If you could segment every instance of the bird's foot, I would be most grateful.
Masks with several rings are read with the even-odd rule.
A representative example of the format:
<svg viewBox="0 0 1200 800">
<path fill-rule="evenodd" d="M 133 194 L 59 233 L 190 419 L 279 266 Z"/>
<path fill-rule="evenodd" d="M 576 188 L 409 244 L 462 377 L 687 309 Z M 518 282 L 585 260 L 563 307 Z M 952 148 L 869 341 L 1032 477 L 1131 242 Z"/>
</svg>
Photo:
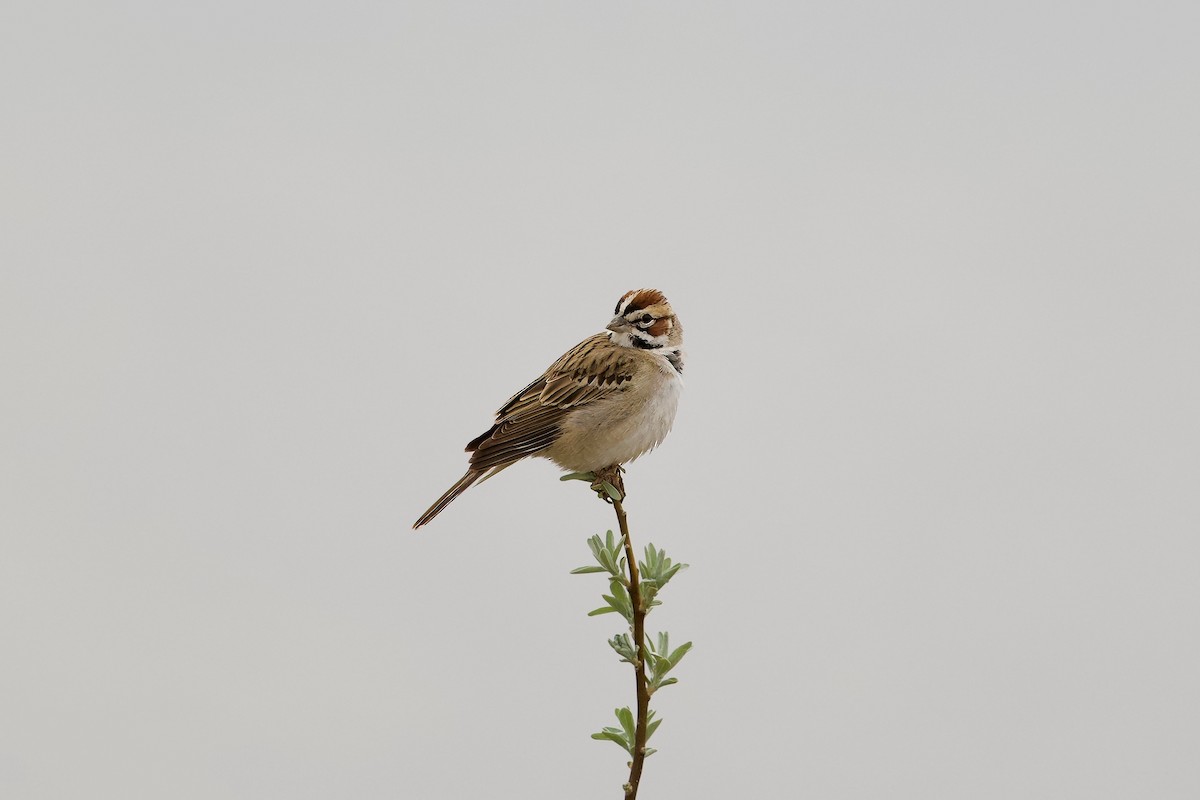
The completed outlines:
<svg viewBox="0 0 1200 800">
<path fill-rule="evenodd" d="M 619 465 L 613 465 L 593 472 L 575 472 L 560 477 L 560 481 L 579 480 L 585 480 L 590 482 L 590 488 L 597 493 L 598 497 L 606 502 L 620 501 L 624 499 L 624 488 L 622 476 L 623 468 Z"/>
<path fill-rule="evenodd" d="M 594 479 L 591 485 L 592 490 L 597 492 L 598 496 L 608 502 L 624 500 L 625 490 L 622 477 L 623 469 L 620 465 L 611 465 L 593 473 Z"/>
</svg>

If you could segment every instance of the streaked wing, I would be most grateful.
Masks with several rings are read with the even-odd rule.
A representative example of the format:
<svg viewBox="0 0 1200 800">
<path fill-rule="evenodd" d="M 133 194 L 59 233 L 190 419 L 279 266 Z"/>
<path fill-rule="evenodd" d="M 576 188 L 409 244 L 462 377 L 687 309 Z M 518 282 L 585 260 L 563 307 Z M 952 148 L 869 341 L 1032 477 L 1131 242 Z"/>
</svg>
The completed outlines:
<svg viewBox="0 0 1200 800">
<path fill-rule="evenodd" d="M 583 342 L 556 362 L 547 373 L 545 386 L 541 393 L 540 402 L 545 405 L 568 408 L 592 402 L 616 390 L 633 377 L 634 361 L 627 349 L 613 344 L 609 340 L 607 334 L 597 334 Z"/>
<path fill-rule="evenodd" d="M 540 378 L 512 397 L 497 413 L 495 426 L 468 444 L 467 451 L 472 452 L 471 469 L 482 470 L 506 465 L 527 456 L 533 455 L 549 447 L 560 434 L 560 422 L 572 408 L 594 401 L 617 389 L 632 378 L 634 361 L 620 351 L 625 349 L 611 344 L 607 334 L 600 333 L 588 338 L 562 356 Z"/>
</svg>

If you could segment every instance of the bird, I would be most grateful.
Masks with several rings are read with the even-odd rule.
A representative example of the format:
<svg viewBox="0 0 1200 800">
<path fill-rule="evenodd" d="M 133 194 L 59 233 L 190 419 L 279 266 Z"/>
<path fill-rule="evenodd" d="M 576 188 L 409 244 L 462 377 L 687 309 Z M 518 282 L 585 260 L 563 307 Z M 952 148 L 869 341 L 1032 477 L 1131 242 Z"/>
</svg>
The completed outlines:
<svg viewBox="0 0 1200 800">
<path fill-rule="evenodd" d="M 683 327 L 662 291 L 645 288 L 628 291 L 620 297 L 605 330 L 586 338 L 551 364 L 538 378 L 510 398 L 496 413 L 494 425 L 465 445 L 470 455 L 468 470 L 412 525 L 414 530 L 427 524 L 468 488 L 529 457 L 544 457 L 566 470 L 579 474 L 615 470 L 662 444 L 673 425 L 683 385 Z"/>
</svg>

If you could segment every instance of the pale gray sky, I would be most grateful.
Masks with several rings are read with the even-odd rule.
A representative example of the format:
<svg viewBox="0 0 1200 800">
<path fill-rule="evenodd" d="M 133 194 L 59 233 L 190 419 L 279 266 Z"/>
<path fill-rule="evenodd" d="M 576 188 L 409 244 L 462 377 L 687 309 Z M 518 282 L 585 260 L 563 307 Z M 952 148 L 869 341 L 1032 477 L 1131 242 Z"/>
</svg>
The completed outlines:
<svg viewBox="0 0 1200 800">
<path fill-rule="evenodd" d="M 649 624 L 697 645 L 657 704 L 664 719 L 643 784 L 643 798 L 1188 799 L 1200 796 L 1200 232 L 1200 12 L 1196 3 L 540 3 L 8 2 L 0 26 L 0 362 L 5 378 L 0 400 L 0 795 L 6 798 L 619 798 L 623 753 L 587 737 L 632 699 L 630 675 L 605 646 L 614 617 L 588 619 L 603 581 L 566 572 L 587 561 L 586 538 L 611 526 L 610 512 L 544 462 L 524 464 L 465 495 L 418 535 L 410 522 L 464 470 L 463 444 L 485 428 L 494 409 L 576 341 L 602 327 L 620 293 L 642 285 L 664 289 L 687 327 L 688 385 L 674 434 L 628 472 L 633 532 L 693 566 L 670 586 Z"/>
</svg>

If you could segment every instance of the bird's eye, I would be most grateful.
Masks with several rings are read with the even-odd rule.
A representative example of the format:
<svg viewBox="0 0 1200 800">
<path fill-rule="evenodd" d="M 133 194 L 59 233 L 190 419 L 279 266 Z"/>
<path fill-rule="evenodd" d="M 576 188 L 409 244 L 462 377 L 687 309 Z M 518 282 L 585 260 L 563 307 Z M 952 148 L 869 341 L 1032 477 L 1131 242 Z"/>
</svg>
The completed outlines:
<svg viewBox="0 0 1200 800">
<path fill-rule="evenodd" d="M 653 321 L 653 317 L 649 314 L 644 314 L 639 321 L 643 324 L 648 324 Z"/>
</svg>

